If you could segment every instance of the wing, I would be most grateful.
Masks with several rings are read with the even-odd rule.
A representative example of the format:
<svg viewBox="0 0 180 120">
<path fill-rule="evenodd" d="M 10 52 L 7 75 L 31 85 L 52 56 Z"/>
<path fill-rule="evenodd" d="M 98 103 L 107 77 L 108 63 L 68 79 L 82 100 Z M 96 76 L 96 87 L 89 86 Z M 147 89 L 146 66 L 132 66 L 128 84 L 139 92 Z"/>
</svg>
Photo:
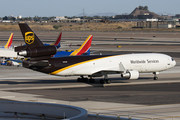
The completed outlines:
<svg viewBox="0 0 180 120">
<path fill-rule="evenodd" d="M 99 70 L 95 71 L 97 70 L 93 71 L 92 75 L 93 77 L 95 76 L 98 77 L 96 76 L 101 76 L 105 74 L 105 73 L 108 74 L 119 74 L 127 72 L 126 71 L 126 70 L 123 64 L 120 62 L 119 65 L 119 69 L 111 67 Z"/>
</svg>

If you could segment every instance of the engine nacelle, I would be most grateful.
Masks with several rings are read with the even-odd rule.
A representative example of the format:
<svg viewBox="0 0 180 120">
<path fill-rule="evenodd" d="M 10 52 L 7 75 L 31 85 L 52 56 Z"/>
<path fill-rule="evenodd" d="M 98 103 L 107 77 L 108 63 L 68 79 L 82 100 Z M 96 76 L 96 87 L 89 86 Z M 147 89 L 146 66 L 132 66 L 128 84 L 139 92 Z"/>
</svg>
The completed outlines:
<svg viewBox="0 0 180 120">
<path fill-rule="evenodd" d="M 56 54 L 57 51 L 56 46 L 42 46 L 44 47 L 40 47 L 28 48 L 19 52 L 18 51 L 18 55 L 28 57 L 35 57 L 48 56 Z"/>
<path fill-rule="evenodd" d="M 139 77 L 139 72 L 135 70 L 131 70 L 133 71 L 128 71 L 125 73 L 121 74 L 121 77 L 128 79 L 138 79 Z"/>
</svg>

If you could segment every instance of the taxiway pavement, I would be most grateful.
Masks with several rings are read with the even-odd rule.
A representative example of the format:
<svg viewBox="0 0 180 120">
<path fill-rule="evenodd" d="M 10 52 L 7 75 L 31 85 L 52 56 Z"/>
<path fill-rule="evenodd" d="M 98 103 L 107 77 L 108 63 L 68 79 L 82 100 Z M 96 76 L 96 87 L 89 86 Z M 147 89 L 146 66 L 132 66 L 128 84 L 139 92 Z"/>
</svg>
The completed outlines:
<svg viewBox="0 0 180 120">
<path fill-rule="evenodd" d="M 113 75 L 108 77 L 112 80 L 112 84 L 103 85 L 99 83 L 99 78 L 96 79 L 96 83 L 92 84 L 75 82 L 77 77 L 64 77 L 52 76 L 26 69 L 21 67 L 9 66 L 0 66 L 0 96 L 1 100 L 6 100 L 29 101 L 40 102 L 57 103 L 78 106 L 87 109 L 89 113 L 107 115 L 121 116 L 125 117 L 132 116 L 132 118 L 139 118 L 144 119 L 151 118 L 155 118 L 163 120 L 172 120 L 180 119 L 179 113 L 180 109 L 180 55 L 180 33 L 167 33 L 163 32 L 157 33 L 153 32 L 153 33 L 130 32 L 124 33 L 113 32 L 108 33 L 98 32 L 97 33 L 91 32 L 64 32 L 62 38 L 62 44 L 64 44 L 62 50 L 69 49 L 75 49 L 80 47 L 76 45 L 82 44 L 88 34 L 94 34 L 91 50 L 97 52 L 92 54 L 121 54 L 141 52 L 162 52 L 171 56 L 176 60 L 177 64 L 174 68 L 163 72 L 158 75 L 159 80 L 155 81 L 152 78 L 154 74 L 140 74 L 140 78 L 137 80 L 127 80 L 120 78 L 120 75 Z M 53 42 L 56 38 L 59 32 L 38 32 L 38 35 L 46 42 Z M 11 33 L 9 32 L 0 32 L 0 45 L 3 46 Z M 15 41 L 12 43 L 15 45 L 21 44 L 22 37 L 20 33 L 17 31 L 14 37 Z M 73 46 L 70 48 L 65 46 L 73 42 Z"/>
</svg>

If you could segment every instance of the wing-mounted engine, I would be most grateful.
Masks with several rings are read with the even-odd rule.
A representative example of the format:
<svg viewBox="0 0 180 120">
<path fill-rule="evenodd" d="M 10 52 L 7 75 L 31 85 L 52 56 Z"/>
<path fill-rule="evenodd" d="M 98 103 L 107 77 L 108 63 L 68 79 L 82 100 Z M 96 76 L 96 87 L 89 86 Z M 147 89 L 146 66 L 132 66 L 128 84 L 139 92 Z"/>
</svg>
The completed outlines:
<svg viewBox="0 0 180 120">
<path fill-rule="evenodd" d="M 136 70 L 129 70 L 131 71 L 126 71 L 126 72 L 121 74 L 121 77 L 128 79 L 138 79 L 139 77 L 139 72 Z"/>
<path fill-rule="evenodd" d="M 138 79 L 139 77 L 139 72 L 136 70 L 127 70 L 121 62 L 119 64 L 119 70 L 121 73 L 121 77 L 128 79 Z"/>
<path fill-rule="evenodd" d="M 35 57 L 50 56 L 56 54 L 57 51 L 56 46 L 52 45 L 54 46 L 49 46 L 37 47 L 27 48 L 18 52 L 18 55 L 26 57 L 33 57 L 31 58 Z"/>
</svg>

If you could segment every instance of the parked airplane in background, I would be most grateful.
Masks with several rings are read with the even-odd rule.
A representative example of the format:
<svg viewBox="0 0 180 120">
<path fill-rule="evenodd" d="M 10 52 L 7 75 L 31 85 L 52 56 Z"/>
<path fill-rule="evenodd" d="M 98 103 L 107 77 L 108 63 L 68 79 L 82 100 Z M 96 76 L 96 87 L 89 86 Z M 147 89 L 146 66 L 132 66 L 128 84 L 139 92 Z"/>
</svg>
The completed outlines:
<svg viewBox="0 0 180 120">
<path fill-rule="evenodd" d="M 14 52 L 14 48 L 12 47 L 13 35 L 14 35 L 12 32 L 5 46 L 1 47 L 0 48 L 0 53 L 1 61 L 1 65 L 10 65 L 19 66 L 20 65 L 18 61 L 17 63 L 17 60 L 9 59 L 5 59 L 8 58 L 9 58 L 13 56 L 13 57 L 17 57 L 17 53 Z M 11 62 L 8 61 L 12 60 L 11 61 Z M 22 64 L 22 61 L 21 62 Z"/>
<path fill-rule="evenodd" d="M 55 57 L 59 57 L 70 56 L 85 55 L 90 55 L 90 49 L 93 36 L 94 35 L 89 35 L 89 36 L 85 41 L 80 47 L 80 48 L 77 49 L 73 51 L 67 52 L 69 51 L 56 51 L 58 52 L 54 55 L 52 56 Z"/>
<path fill-rule="evenodd" d="M 13 39 L 13 35 L 14 35 L 12 32 L 5 46 L 1 47 L 0 48 L 2 48 L 9 49 L 11 47 Z"/>
<path fill-rule="evenodd" d="M 138 79 L 139 77 L 139 73 L 153 73 L 154 75 L 154 79 L 156 80 L 158 79 L 156 75 L 158 72 L 166 70 L 176 65 L 176 62 L 169 56 L 164 54 L 154 53 L 131 54 L 117 55 L 106 55 L 84 56 L 74 56 L 54 58 L 51 58 L 51 54 L 52 55 L 56 53 L 56 47 L 54 46 L 44 46 L 42 43 L 33 31 L 29 28 L 27 24 L 21 23 L 20 22 L 19 26 L 22 32 L 22 34 L 24 38 L 24 40 L 28 47 L 27 49 L 21 49 L 22 50 L 17 53 L 22 56 L 28 57 L 32 58 L 28 61 L 23 61 L 23 67 L 24 67 L 35 70 L 41 72 L 53 75 L 66 76 L 82 76 L 76 80 L 79 81 L 85 81 L 94 82 L 96 81 L 92 78 L 95 77 L 99 77 L 104 76 L 104 78 L 99 82 L 104 83 L 110 83 L 110 80 L 108 78 L 108 74 L 120 74 L 122 78 L 133 79 Z M 27 33 L 31 33 L 31 42 L 30 40 L 26 38 Z M 88 78 L 84 78 L 84 76 L 86 76 L 90 77 L 89 81 Z M 21 46 L 19 46 L 18 50 L 20 50 Z"/>
<path fill-rule="evenodd" d="M 54 43 L 50 44 L 45 43 L 44 45 L 47 46 L 51 45 L 55 45 L 57 49 L 61 47 L 60 43 L 62 34 L 62 32 L 61 32 L 58 37 L 56 41 Z"/>
<path fill-rule="evenodd" d="M 12 32 L 5 46 L 1 47 L 0 48 L 0 57 L 5 57 L 6 58 L 13 57 L 17 57 L 17 53 L 14 52 L 14 48 L 12 47 L 13 35 L 14 35 Z"/>
</svg>

